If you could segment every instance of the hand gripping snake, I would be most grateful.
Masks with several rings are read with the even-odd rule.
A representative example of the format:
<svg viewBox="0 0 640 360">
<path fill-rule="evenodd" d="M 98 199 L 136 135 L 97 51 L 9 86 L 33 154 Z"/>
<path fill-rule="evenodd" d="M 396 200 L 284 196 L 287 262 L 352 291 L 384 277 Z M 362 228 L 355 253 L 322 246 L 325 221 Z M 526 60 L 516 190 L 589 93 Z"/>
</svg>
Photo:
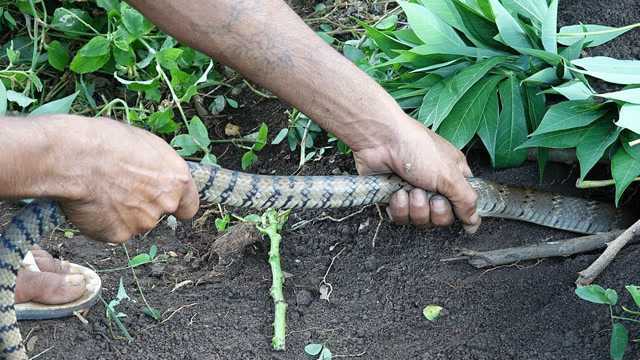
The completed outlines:
<svg viewBox="0 0 640 360">
<path fill-rule="evenodd" d="M 366 176 L 268 176 L 248 174 L 195 163 L 188 163 L 203 202 L 224 204 L 232 207 L 260 209 L 306 209 L 358 207 L 378 203 L 386 204 L 392 194 L 401 189 L 409 190 L 413 187 L 394 175 Z M 591 234 L 621 229 L 631 223 L 624 213 L 608 204 L 527 189 L 499 185 L 477 178 L 468 178 L 469 182 L 478 194 L 477 209 L 481 217 L 494 217 L 519 220 L 578 233 Z M 2 245 L 0 249 L 0 334 L 2 342 L 0 349 L 4 359 L 27 359 L 15 313 L 15 284 L 17 272 L 26 253 L 49 229 L 65 222 L 63 212 L 56 203 L 48 201 L 34 201 L 19 212 L 12 220 L 0 238 Z"/>
</svg>

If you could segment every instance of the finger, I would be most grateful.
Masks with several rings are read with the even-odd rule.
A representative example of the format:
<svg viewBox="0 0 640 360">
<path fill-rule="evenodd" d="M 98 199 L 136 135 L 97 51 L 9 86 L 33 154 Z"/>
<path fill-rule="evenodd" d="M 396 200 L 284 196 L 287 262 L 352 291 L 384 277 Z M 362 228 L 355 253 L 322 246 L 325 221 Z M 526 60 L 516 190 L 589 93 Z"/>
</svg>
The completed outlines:
<svg viewBox="0 0 640 360">
<path fill-rule="evenodd" d="M 34 258 L 39 269 L 43 272 L 49 272 L 62 274 L 70 272 L 70 267 L 69 262 L 53 258 L 51 255 L 41 250 L 36 253 L 32 251 Z M 41 253 L 44 252 L 44 254 Z"/>
<path fill-rule="evenodd" d="M 399 225 L 403 225 L 409 223 L 409 196 L 405 190 L 400 190 L 393 194 L 389 202 L 389 206 L 387 208 L 387 212 L 392 221 Z"/>
<path fill-rule="evenodd" d="M 471 235 L 476 232 L 481 224 L 481 220 L 476 208 L 477 198 L 477 194 L 466 179 L 460 177 L 460 180 L 451 184 L 450 188 L 446 189 L 443 193 L 452 203 L 454 212 L 457 218 L 462 222 L 464 230 Z"/>
<path fill-rule="evenodd" d="M 26 270 L 20 270 L 16 280 L 16 303 L 22 303 L 32 301 L 44 304 L 64 304 L 75 300 L 82 296 L 85 290 L 86 285 L 86 281 L 83 275 L 79 274 L 59 274 L 48 272 L 34 272 Z"/>
<path fill-rule="evenodd" d="M 473 177 L 473 173 L 467 162 L 464 160 L 462 160 L 459 164 L 459 168 L 462 173 L 464 177 L 469 178 L 469 177 Z"/>
<path fill-rule="evenodd" d="M 444 227 L 445 226 L 450 226 L 454 221 L 454 216 L 453 211 L 451 205 L 448 200 L 444 197 L 440 195 L 433 195 L 430 200 L 430 214 L 431 222 L 436 226 Z"/>
<path fill-rule="evenodd" d="M 174 214 L 177 218 L 183 220 L 187 220 L 193 218 L 197 212 L 199 208 L 199 195 L 194 181 L 189 174 L 189 179 L 187 182 L 184 190 L 178 207 Z"/>
<path fill-rule="evenodd" d="M 409 194 L 409 216 L 411 221 L 414 225 L 422 227 L 430 225 L 430 213 L 429 198 L 427 192 L 418 188 L 414 188 Z"/>
</svg>

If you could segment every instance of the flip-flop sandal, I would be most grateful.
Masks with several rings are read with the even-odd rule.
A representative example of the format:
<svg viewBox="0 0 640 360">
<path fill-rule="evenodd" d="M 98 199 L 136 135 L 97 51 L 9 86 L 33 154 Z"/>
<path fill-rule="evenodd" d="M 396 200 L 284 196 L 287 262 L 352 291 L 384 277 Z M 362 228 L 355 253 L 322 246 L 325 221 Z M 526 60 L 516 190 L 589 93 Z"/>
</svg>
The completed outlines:
<svg viewBox="0 0 640 360">
<path fill-rule="evenodd" d="M 95 305 L 99 297 L 101 289 L 101 279 L 94 271 L 86 267 L 76 264 L 70 263 L 70 273 L 76 273 L 85 275 L 86 285 L 86 289 L 84 293 L 81 297 L 70 303 L 53 305 L 43 304 L 32 302 L 28 302 L 15 305 L 16 316 L 18 320 L 40 320 L 61 318 L 73 316 L 74 312 L 88 309 Z M 32 271 L 40 271 L 36 264 L 32 254 L 29 252 L 23 261 L 22 265 Z"/>
</svg>

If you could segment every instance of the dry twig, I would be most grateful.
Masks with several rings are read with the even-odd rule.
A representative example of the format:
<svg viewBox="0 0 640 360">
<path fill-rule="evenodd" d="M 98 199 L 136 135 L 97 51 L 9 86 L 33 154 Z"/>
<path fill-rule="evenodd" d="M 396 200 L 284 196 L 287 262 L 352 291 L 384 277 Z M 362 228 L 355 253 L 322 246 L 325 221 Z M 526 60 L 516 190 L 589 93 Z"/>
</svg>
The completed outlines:
<svg viewBox="0 0 640 360">
<path fill-rule="evenodd" d="M 636 239 L 638 234 L 640 231 L 640 220 L 639 220 L 626 230 L 614 240 L 608 243 L 605 251 L 587 268 L 579 273 L 579 276 L 575 283 L 580 286 L 591 284 L 597 277 L 613 260 L 620 250 L 630 242 Z"/>
</svg>

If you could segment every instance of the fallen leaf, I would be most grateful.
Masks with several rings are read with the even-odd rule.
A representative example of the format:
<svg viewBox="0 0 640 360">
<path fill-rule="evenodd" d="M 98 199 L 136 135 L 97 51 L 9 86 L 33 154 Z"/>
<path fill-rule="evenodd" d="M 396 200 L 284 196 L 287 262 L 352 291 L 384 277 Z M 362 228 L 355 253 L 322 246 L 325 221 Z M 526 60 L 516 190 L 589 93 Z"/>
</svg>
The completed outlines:
<svg viewBox="0 0 640 360">
<path fill-rule="evenodd" d="M 225 135 L 229 136 L 233 136 L 235 137 L 240 136 L 240 127 L 236 125 L 231 123 L 227 123 L 225 127 Z"/>
</svg>

